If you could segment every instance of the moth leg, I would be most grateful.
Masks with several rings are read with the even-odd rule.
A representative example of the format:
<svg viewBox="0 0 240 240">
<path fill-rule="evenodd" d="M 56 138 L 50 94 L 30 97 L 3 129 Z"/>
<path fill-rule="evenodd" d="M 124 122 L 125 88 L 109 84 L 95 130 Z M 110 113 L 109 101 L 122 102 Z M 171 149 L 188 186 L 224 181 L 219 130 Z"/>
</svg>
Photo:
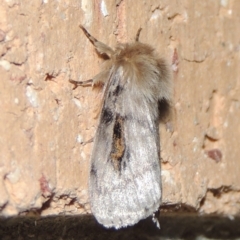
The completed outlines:
<svg viewBox="0 0 240 240">
<path fill-rule="evenodd" d="M 143 28 L 139 28 L 136 35 L 135 40 L 137 43 L 139 40 L 140 33 L 142 29 Z"/>
<path fill-rule="evenodd" d="M 73 84 L 74 84 L 73 90 L 77 88 L 79 86 L 85 87 L 90 86 L 94 85 L 93 84 L 93 79 L 91 79 L 84 81 L 77 81 L 70 79 L 69 82 Z"/>
<path fill-rule="evenodd" d="M 112 56 L 114 52 L 110 47 L 94 38 L 94 37 L 90 35 L 88 31 L 81 25 L 80 26 L 80 27 L 83 31 L 87 38 L 89 39 L 96 49 L 96 50 L 99 54 L 104 56 L 105 54 L 108 58 L 112 58 L 110 57 Z"/>
<path fill-rule="evenodd" d="M 107 70 L 103 70 L 103 71 L 99 73 L 95 76 L 94 75 L 93 81 L 93 85 L 104 85 L 105 83 L 109 78 L 109 71 Z"/>
<path fill-rule="evenodd" d="M 92 138 L 88 140 L 85 142 L 80 143 L 84 146 L 89 143 L 93 142 L 94 138 Z"/>
<path fill-rule="evenodd" d="M 73 90 L 77 88 L 79 86 L 86 87 L 93 86 L 97 86 L 95 85 L 99 86 L 104 85 L 104 84 L 108 77 L 109 73 L 108 71 L 102 71 L 91 79 L 84 81 L 77 81 L 70 79 L 69 82 L 73 84 L 74 84 Z"/>
<path fill-rule="evenodd" d="M 152 220 L 158 229 L 161 229 L 160 224 L 156 215 L 156 213 L 153 213 L 152 216 Z"/>
</svg>

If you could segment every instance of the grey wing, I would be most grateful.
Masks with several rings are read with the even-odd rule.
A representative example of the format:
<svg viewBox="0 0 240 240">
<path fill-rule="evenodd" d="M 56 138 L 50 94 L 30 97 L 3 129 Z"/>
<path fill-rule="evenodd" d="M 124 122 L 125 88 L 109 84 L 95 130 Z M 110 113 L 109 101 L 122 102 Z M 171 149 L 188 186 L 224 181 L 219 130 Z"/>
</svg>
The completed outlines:
<svg viewBox="0 0 240 240">
<path fill-rule="evenodd" d="M 105 98 L 100 118 L 99 125 L 96 132 L 91 160 L 90 185 L 90 194 L 91 208 L 94 215 L 100 223 L 107 227 L 115 227 L 116 229 L 134 224 L 143 219 L 149 216 L 159 208 L 161 197 L 161 185 L 159 155 L 159 146 L 158 123 L 154 113 L 152 113 L 152 107 L 148 101 L 136 92 L 134 93 L 125 85 L 121 85 L 121 77 L 117 74 L 110 79 L 110 83 L 105 92 Z"/>
</svg>

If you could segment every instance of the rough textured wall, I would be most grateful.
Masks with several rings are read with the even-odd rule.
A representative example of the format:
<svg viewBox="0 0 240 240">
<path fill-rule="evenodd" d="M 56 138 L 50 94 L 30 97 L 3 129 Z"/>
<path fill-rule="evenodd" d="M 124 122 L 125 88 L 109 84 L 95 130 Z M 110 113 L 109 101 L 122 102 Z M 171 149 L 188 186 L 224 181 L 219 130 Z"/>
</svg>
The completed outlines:
<svg viewBox="0 0 240 240">
<path fill-rule="evenodd" d="M 0 98 L 0 154 L 0 203 L 1 215 L 12 216 L 32 210 L 36 210 L 42 215 L 65 213 L 74 214 L 90 212 L 87 190 L 89 160 L 92 143 L 82 144 L 94 136 L 96 125 L 96 111 L 100 94 L 87 87 L 73 90 L 68 80 L 86 80 L 98 73 L 100 60 L 89 42 L 79 28 L 79 24 L 83 24 L 96 38 L 112 46 L 118 42 L 132 41 L 139 27 L 143 28 L 140 38 L 142 42 L 153 45 L 161 55 L 165 56 L 172 65 L 174 86 L 173 109 L 173 119 L 165 125 L 161 125 L 161 142 L 163 189 L 163 205 L 181 206 L 204 213 L 221 213 L 232 215 L 240 213 L 240 127 L 239 123 L 240 115 L 240 31 L 239 24 L 240 0 L 183 1 L 167 0 L 132 1 L 128 0 L 89 0 L 49 1 L 5 0 L 0 3 Z"/>
</svg>

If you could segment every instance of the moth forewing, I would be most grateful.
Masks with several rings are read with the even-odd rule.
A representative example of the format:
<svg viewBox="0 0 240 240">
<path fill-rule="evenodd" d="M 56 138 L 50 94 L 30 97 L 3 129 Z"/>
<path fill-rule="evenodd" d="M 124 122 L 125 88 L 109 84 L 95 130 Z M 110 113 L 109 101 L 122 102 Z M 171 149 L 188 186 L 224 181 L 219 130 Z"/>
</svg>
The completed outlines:
<svg viewBox="0 0 240 240">
<path fill-rule="evenodd" d="M 140 30 L 137 34 L 135 43 L 118 44 L 115 50 L 100 42 L 89 34 L 84 27 L 80 26 L 100 54 L 108 56 L 107 64 L 105 64 L 101 72 L 93 78 L 93 83 L 100 82 L 104 83 L 104 96 L 99 121 L 94 140 L 94 144 L 91 157 L 91 164 L 89 184 L 89 191 L 91 207 L 92 211 L 98 222 L 109 228 L 113 227 L 117 229 L 124 227 L 133 225 L 142 219 L 146 218 L 159 209 L 161 200 L 160 146 L 159 137 L 159 113 L 158 102 L 164 99 L 164 101 L 170 101 L 171 95 L 171 85 L 170 72 L 164 59 L 159 58 L 152 47 L 146 44 L 140 43 L 138 41 Z"/>
</svg>

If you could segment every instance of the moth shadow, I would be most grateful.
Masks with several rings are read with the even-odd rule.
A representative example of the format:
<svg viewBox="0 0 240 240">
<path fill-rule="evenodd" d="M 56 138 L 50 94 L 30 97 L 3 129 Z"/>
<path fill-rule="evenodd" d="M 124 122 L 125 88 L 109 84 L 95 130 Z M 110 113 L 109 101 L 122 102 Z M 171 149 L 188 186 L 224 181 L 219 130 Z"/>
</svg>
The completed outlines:
<svg viewBox="0 0 240 240">
<path fill-rule="evenodd" d="M 203 217 L 196 215 L 170 214 L 172 215 L 164 214 L 166 215 L 161 215 L 160 220 L 161 229 L 158 229 L 152 221 L 151 217 L 141 221 L 136 225 L 118 230 L 105 228 L 98 223 L 92 215 L 64 216 L 40 217 L 26 217 L 0 218 L 0 239 L 4 240 L 17 239 L 31 240 L 35 239 L 40 240 L 78 240 L 82 239 L 87 240 L 99 239 L 97 240 L 134 239 L 144 240 L 155 239 L 227 239 L 235 239 L 240 236 L 240 217 L 236 217 L 232 219 L 226 217 L 214 216 Z"/>
</svg>

